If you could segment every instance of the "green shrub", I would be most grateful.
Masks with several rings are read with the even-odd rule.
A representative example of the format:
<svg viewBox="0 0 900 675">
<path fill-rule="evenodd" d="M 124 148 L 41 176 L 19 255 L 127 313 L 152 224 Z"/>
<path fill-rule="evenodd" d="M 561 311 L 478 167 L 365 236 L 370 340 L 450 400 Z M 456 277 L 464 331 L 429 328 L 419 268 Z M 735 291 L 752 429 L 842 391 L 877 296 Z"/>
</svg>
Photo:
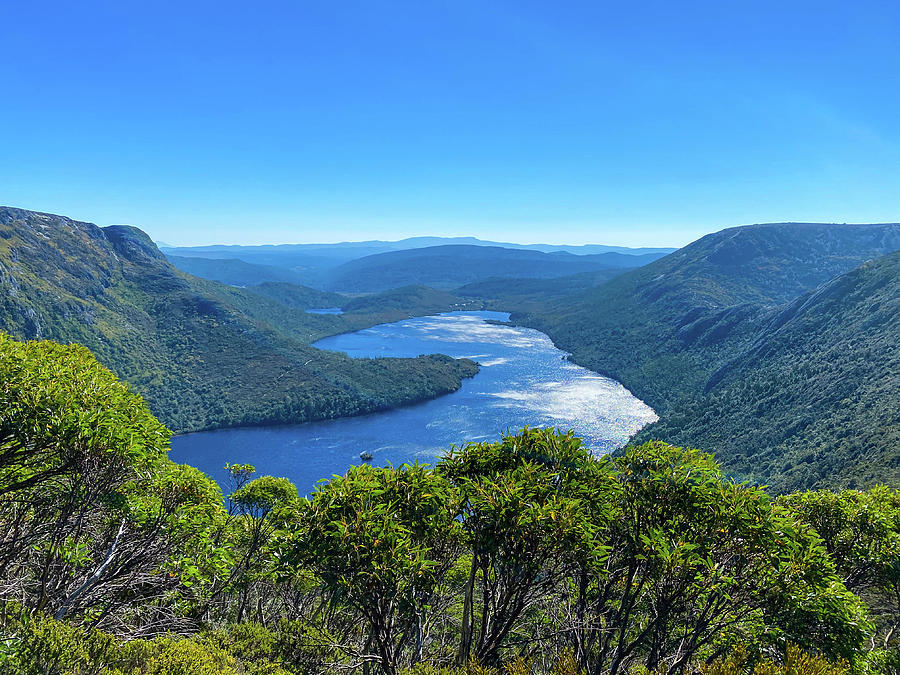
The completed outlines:
<svg viewBox="0 0 900 675">
<path fill-rule="evenodd" d="M 0 612 L 0 621 L 4 639 L 0 646 L 0 672 L 21 675 L 99 675 L 107 673 L 107 668 L 116 658 L 116 641 L 114 637 L 96 630 L 86 629 L 55 620 L 40 613 L 33 613 L 12 602 L 5 604 Z"/>
</svg>

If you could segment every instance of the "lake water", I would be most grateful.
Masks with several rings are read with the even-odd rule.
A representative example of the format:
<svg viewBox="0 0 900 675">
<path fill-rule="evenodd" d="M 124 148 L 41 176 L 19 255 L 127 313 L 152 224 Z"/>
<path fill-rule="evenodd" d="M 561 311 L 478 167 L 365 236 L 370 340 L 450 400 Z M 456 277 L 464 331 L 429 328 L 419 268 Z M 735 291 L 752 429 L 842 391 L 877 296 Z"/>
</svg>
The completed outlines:
<svg viewBox="0 0 900 675">
<path fill-rule="evenodd" d="M 359 452 L 371 452 L 377 465 L 398 464 L 411 461 L 432 462 L 452 445 L 470 441 L 497 441 L 505 431 L 513 432 L 525 426 L 551 426 L 576 432 L 598 455 L 621 445 L 640 428 L 657 419 L 655 413 L 620 384 L 569 362 L 545 334 L 532 329 L 488 323 L 508 320 L 509 315 L 501 312 L 467 311 L 411 319 L 323 339 L 314 344 L 318 348 L 345 352 L 353 357 L 412 357 L 430 352 L 470 358 L 482 365 L 476 377 L 464 380 L 460 391 L 420 404 L 380 413 L 298 425 L 229 429 L 189 434 L 172 439 L 171 459 L 196 466 L 222 483 L 225 462 L 254 464 L 259 475 L 288 476 L 302 492 L 312 490 L 317 480 L 344 473 L 351 464 L 360 464 Z"/>
<path fill-rule="evenodd" d="M 314 308 L 306 309 L 305 312 L 311 314 L 338 315 L 340 315 L 344 313 L 342 309 L 338 307 L 332 307 L 328 308 Z"/>
</svg>

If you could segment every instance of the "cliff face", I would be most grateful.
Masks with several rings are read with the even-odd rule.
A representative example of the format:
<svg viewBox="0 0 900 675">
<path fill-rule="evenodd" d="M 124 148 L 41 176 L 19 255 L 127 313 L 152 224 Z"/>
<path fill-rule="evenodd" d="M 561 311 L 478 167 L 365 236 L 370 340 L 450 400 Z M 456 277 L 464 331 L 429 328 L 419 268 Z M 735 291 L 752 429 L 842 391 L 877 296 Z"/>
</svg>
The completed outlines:
<svg viewBox="0 0 900 675">
<path fill-rule="evenodd" d="M 289 307 L 275 300 L 186 275 L 172 267 L 146 234 L 137 228 L 122 226 L 101 227 L 59 216 L 0 206 L 0 329 L 20 339 L 48 339 L 85 344 L 105 364 L 146 398 L 152 410 L 172 428 L 179 431 L 235 424 L 293 422 L 365 412 L 417 401 L 457 389 L 462 377 L 475 373 L 474 363 L 428 357 L 391 361 L 389 368 L 314 349 L 307 343 L 322 336 L 358 327 L 368 319 L 309 315 L 298 307 Z"/>
</svg>

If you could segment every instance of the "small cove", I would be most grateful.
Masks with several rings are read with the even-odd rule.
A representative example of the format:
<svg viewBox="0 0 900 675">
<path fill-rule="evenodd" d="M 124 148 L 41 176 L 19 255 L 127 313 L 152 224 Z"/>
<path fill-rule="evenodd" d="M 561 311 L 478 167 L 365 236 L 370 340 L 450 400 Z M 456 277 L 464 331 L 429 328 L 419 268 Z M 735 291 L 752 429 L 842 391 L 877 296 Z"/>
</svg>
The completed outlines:
<svg viewBox="0 0 900 675">
<path fill-rule="evenodd" d="M 569 362 L 546 335 L 536 330 L 497 323 L 507 321 L 510 315 L 500 312 L 464 311 L 411 319 L 326 338 L 314 344 L 316 348 L 346 352 L 352 357 L 412 357 L 430 352 L 470 358 L 482 365 L 476 377 L 464 380 L 460 391 L 421 404 L 362 416 L 296 425 L 225 429 L 173 437 L 171 459 L 193 465 L 222 482 L 225 462 L 255 464 L 259 476 L 266 474 L 289 477 L 303 493 L 312 490 L 318 480 L 345 472 L 349 466 L 360 463 L 359 452 L 371 452 L 374 465 L 432 462 L 452 445 L 470 441 L 496 441 L 503 432 L 513 432 L 524 426 L 551 426 L 576 432 L 599 455 L 624 444 L 633 433 L 657 418 L 654 412 L 619 383 Z"/>
</svg>

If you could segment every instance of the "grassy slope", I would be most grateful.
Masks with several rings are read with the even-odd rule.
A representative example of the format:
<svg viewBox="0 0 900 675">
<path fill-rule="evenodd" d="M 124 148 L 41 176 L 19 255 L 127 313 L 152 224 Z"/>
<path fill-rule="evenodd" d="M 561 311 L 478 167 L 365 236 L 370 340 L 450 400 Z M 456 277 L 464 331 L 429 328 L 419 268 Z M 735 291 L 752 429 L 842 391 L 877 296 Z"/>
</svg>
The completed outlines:
<svg viewBox="0 0 900 675">
<path fill-rule="evenodd" d="M 227 425 L 309 420 L 366 412 L 418 401 L 457 389 L 461 378 L 475 373 L 474 363 L 440 358 L 353 360 L 344 355 L 317 350 L 306 344 L 320 337 L 380 322 L 384 317 L 375 314 L 346 317 L 315 315 L 242 290 L 195 278 L 174 269 L 140 230 L 123 227 L 101 228 L 62 217 L 0 207 L 0 328 L 19 338 L 40 338 L 86 344 L 104 363 L 143 395 L 155 413 L 174 430 L 181 431 Z"/>
</svg>

